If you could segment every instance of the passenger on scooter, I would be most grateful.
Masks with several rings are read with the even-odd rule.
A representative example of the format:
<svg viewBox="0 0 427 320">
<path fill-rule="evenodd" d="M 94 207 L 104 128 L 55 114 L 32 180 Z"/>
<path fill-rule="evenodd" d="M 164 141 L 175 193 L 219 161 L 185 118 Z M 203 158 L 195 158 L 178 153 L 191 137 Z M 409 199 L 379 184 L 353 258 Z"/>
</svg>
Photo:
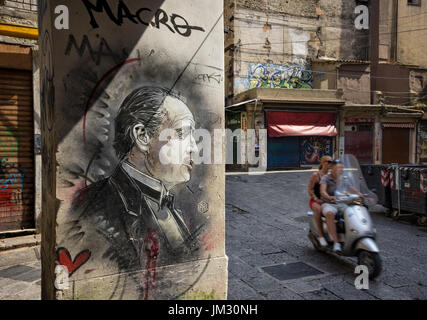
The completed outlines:
<svg viewBox="0 0 427 320">
<path fill-rule="evenodd" d="M 324 176 L 323 177 L 320 182 L 320 192 L 322 199 L 325 203 L 322 204 L 322 212 L 326 219 L 327 227 L 330 235 L 334 243 L 333 251 L 338 252 L 342 251 L 340 242 L 339 244 L 337 233 L 335 221 L 335 215 L 340 211 L 344 211 L 347 206 L 344 204 L 337 204 L 336 202 L 335 193 L 337 188 L 337 184 L 340 178 L 343 173 L 344 167 L 342 163 L 338 160 L 334 160 L 332 163 L 331 173 Z"/>
<path fill-rule="evenodd" d="M 317 226 L 318 234 L 318 240 L 321 246 L 324 247 L 328 245 L 324 237 L 323 232 L 321 217 L 322 217 L 322 210 L 321 205 L 325 202 L 321 199 L 320 190 L 320 182 L 322 177 L 328 174 L 330 168 L 333 161 L 331 157 L 327 156 L 323 156 L 320 162 L 319 171 L 313 173 L 310 179 L 308 186 L 308 192 L 310 196 L 310 201 L 309 205 L 314 214 L 315 220 Z"/>
</svg>

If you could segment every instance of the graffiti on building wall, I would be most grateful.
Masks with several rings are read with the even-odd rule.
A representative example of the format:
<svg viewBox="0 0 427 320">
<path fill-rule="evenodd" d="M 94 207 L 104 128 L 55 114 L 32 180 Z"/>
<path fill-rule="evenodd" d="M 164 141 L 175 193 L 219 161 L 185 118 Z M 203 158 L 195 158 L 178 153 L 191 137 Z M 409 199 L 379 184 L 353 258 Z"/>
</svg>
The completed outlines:
<svg viewBox="0 0 427 320">
<path fill-rule="evenodd" d="M 15 127 L 7 127 L 1 129 L 0 142 L 0 152 L 4 157 L 0 158 L 0 220 L 3 222 L 10 222 L 11 217 L 15 214 L 20 215 L 22 211 L 25 173 L 25 169 L 20 168 L 16 160 L 19 156 L 20 136 L 19 130 Z"/>
<path fill-rule="evenodd" d="M 0 137 L 0 149 L 2 153 L 6 153 L 11 154 L 14 156 L 17 156 L 18 150 L 20 143 L 20 134 L 13 128 L 6 128 L 2 130 L 2 133 Z"/>
<path fill-rule="evenodd" d="M 311 72 L 298 65 L 286 66 L 267 64 L 249 64 L 249 88 L 297 88 L 312 89 L 312 76 Z"/>
<path fill-rule="evenodd" d="M 301 149 L 301 163 L 304 164 L 309 165 L 320 164 L 320 159 L 324 156 L 332 156 L 333 154 L 332 143 L 332 139 L 328 137 L 308 137 L 302 138 L 300 143 Z"/>
<path fill-rule="evenodd" d="M 19 169 L 18 163 L 11 163 L 8 158 L 1 158 L 0 165 L 0 217 L 3 221 L 7 221 L 7 218 L 13 215 L 14 213 L 22 211 L 23 207 L 23 193 L 24 189 L 25 169 Z"/>
</svg>

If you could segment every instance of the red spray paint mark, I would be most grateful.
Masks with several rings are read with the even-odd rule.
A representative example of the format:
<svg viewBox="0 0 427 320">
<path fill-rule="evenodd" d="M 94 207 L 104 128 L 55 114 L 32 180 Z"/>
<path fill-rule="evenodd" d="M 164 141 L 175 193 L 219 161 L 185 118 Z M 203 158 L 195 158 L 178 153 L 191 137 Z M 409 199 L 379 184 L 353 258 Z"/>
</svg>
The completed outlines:
<svg viewBox="0 0 427 320">
<path fill-rule="evenodd" d="M 219 236 L 217 233 L 213 232 L 207 232 L 202 238 L 202 242 L 204 246 L 206 251 L 209 251 L 213 249 L 216 245 L 217 241 L 219 241 Z"/>
<path fill-rule="evenodd" d="M 76 255 L 76 256 L 73 261 L 69 252 L 66 248 L 58 248 L 57 253 L 59 263 L 67 268 L 70 276 L 89 260 L 91 253 L 89 250 L 85 250 Z"/>
<path fill-rule="evenodd" d="M 158 256 L 160 248 L 160 239 L 157 233 L 153 230 L 148 233 L 146 240 L 146 246 L 145 250 L 146 254 L 145 279 L 145 293 L 144 300 L 148 300 L 149 296 L 149 290 L 155 288 L 157 261 Z"/>
<path fill-rule="evenodd" d="M 83 142 L 86 143 L 86 126 L 87 112 L 88 112 L 91 105 L 92 100 L 97 90 L 102 83 L 113 73 L 118 70 L 125 65 L 138 61 L 139 61 L 143 60 L 140 58 L 133 58 L 135 59 L 130 59 L 123 62 L 115 66 L 102 76 L 91 92 L 89 98 L 85 107 L 84 117 L 83 124 Z"/>
<path fill-rule="evenodd" d="M 66 192 L 64 196 L 64 200 L 68 203 L 75 203 L 75 204 L 79 203 L 79 204 L 83 203 L 87 196 L 87 193 L 85 181 L 81 180 L 72 180 L 69 182 L 76 183 L 71 187 L 66 189 Z"/>
<path fill-rule="evenodd" d="M 6 188 L 8 189 L 0 190 L 0 207 L 5 207 L 9 208 L 10 211 L 16 211 L 21 209 L 22 207 L 20 204 L 22 203 L 21 199 L 17 198 L 17 195 L 19 195 L 23 192 L 19 192 L 20 190 L 15 191 L 10 188 Z"/>
</svg>

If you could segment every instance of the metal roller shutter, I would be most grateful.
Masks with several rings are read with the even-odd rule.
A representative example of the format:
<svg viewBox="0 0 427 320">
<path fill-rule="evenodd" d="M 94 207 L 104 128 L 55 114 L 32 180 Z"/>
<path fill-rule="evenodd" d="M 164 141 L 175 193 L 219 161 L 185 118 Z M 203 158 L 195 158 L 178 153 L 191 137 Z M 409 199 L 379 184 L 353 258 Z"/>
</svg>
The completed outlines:
<svg viewBox="0 0 427 320">
<path fill-rule="evenodd" d="M 401 164 L 408 164 L 410 155 L 409 149 L 410 137 L 410 129 L 401 128 L 397 127 L 385 127 L 383 130 L 383 163 L 386 164 L 398 163 Z"/>
<path fill-rule="evenodd" d="M 0 69 L 0 193 L 0 232 L 7 231 L 34 228 L 34 157 L 33 140 L 34 134 L 32 73 L 28 71 L 22 71 L 7 69 Z"/>
<path fill-rule="evenodd" d="M 299 137 L 283 137 L 281 138 L 268 138 L 267 153 L 267 165 L 268 169 L 275 169 L 294 168 L 299 167 Z"/>
</svg>

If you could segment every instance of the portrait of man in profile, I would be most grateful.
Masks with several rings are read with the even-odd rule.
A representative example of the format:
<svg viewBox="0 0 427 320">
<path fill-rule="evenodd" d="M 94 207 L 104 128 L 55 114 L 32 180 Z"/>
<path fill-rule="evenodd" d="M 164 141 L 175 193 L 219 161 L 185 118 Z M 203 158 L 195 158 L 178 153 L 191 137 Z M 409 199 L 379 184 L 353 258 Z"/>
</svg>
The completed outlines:
<svg viewBox="0 0 427 320">
<path fill-rule="evenodd" d="M 149 86 L 145 86 L 132 91 L 122 102 L 115 119 L 114 149 L 119 161 L 111 176 L 95 183 L 80 191 L 76 196 L 71 209 L 72 221 L 67 232 L 66 239 L 83 247 L 96 243 L 97 252 L 91 252 L 100 258 L 115 262 L 121 270 L 137 270 L 150 267 L 150 263 L 158 266 L 176 263 L 191 256 L 198 248 L 198 242 L 187 226 L 182 212 L 175 207 L 173 188 L 190 181 L 193 169 L 193 157 L 198 151 L 193 134 L 195 127 L 194 117 L 188 106 L 179 96 L 164 88 Z M 160 139 L 161 132 L 169 132 L 166 139 Z"/>
</svg>

